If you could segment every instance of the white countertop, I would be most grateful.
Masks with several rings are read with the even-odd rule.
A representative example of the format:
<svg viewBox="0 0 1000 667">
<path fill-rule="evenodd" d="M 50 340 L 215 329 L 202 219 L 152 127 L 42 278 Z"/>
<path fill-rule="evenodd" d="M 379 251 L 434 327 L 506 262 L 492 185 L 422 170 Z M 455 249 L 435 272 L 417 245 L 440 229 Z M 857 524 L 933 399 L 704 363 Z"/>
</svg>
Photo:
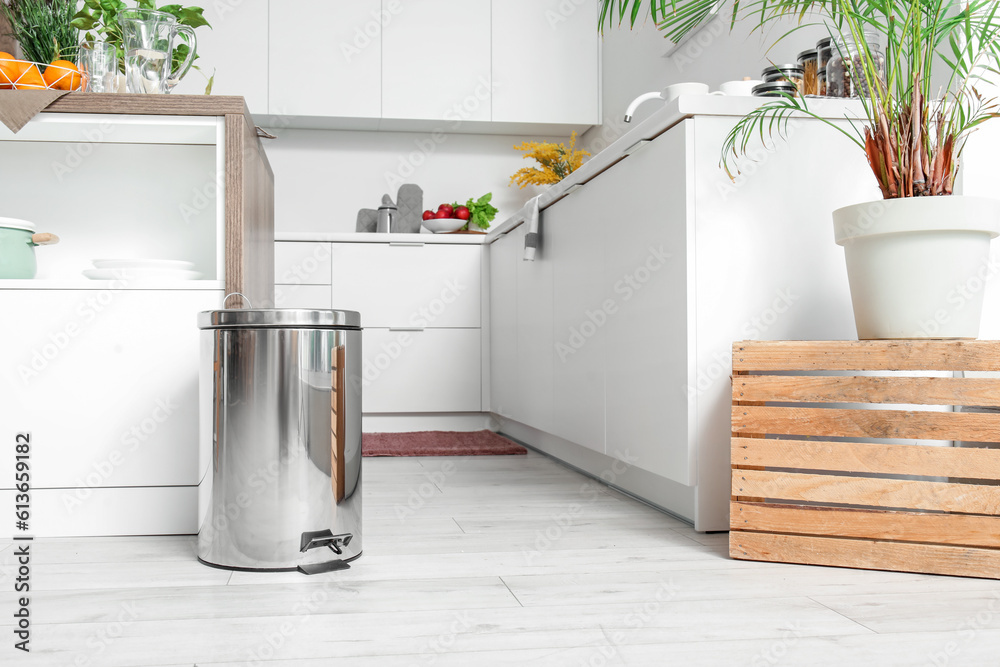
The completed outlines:
<svg viewBox="0 0 1000 667">
<path fill-rule="evenodd" d="M 419 244 L 448 244 L 477 245 L 485 243 L 487 238 L 487 234 L 460 234 L 450 233 L 436 234 L 428 232 L 424 233 L 374 233 L 340 232 L 329 233 L 315 232 L 275 232 L 275 242 L 323 242 L 346 243 L 396 243 Z"/>
<path fill-rule="evenodd" d="M 605 149 L 585 162 L 581 167 L 558 183 L 552 185 L 539 197 L 539 210 L 546 208 L 628 156 L 631 151 L 640 146 L 640 142 L 652 140 L 684 120 L 697 115 L 726 116 L 741 117 L 767 102 L 768 98 L 703 95 L 683 95 L 667 103 Z M 834 98 L 813 98 L 808 100 L 809 110 L 824 118 L 839 119 L 848 115 L 853 118 L 863 119 L 863 108 L 860 101 Z M 529 202 L 518 212 L 490 228 L 485 242 L 489 243 L 523 223 L 529 216 Z"/>
</svg>

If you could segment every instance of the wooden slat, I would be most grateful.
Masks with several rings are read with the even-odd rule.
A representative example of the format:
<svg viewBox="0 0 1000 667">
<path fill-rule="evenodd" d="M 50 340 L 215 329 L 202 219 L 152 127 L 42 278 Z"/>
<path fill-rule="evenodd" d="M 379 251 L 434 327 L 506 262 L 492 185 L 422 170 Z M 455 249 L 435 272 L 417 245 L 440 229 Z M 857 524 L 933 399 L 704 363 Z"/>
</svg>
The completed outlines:
<svg viewBox="0 0 1000 667">
<path fill-rule="evenodd" d="M 916 542 L 935 543 L 994 548 L 1000 548 L 1000 517 L 992 516 L 909 512 L 826 507 L 733 502 L 731 506 L 730 516 L 731 530 L 744 530 Z"/>
<path fill-rule="evenodd" d="M 846 371 L 869 370 L 907 370 L 918 371 L 941 370 L 1000 371 L 1000 341 L 928 341 L 893 340 L 889 341 L 744 341 L 733 344 L 733 371 L 762 371 L 781 370 L 796 371 L 837 370 Z"/>
<path fill-rule="evenodd" d="M 845 504 L 889 508 L 919 509 L 976 514 L 1000 515 L 1000 486 L 862 477 L 749 470 L 733 470 L 731 495 L 734 499 L 746 496 L 779 500 Z"/>
<path fill-rule="evenodd" d="M 956 440 L 983 442 L 1000 442 L 1000 414 L 889 410 L 855 410 L 815 408 L 732 406 L 732 429 L 734 433 L 808 436 Z"/>
<path fill-rule="evenodd" d="M 838 403 L 909 404 L 977 406 L 1000 407 L 1000 379 L 973 378 L 898 377 L 808 376 L 741 375 L 733 380 L 733 401 Z"/>
<path fill-rule="evenodd" d="M 814 564 L 846 567 L 991 578 L 1000 578 L 1000 551 L 996 550 L 964 547 L 805 536 L 779 535 L 738 531 L 730 533 L 730 554 L 733 558 L 760 561 Z"/>
<path fill-rule="evenodd" d="M 208 116 L 223 116 L 232 114 L 249 116 L 244 98 L 239 96 L 201 95 L 188 95 L 106 94 L 73 92 L 62 97 L 46 107 L 45 112 L 70 113 Z"/>
<path fill-rule="evenodd" d="M 734 467 L 740 468 L 745 467 L 748 469 L 763 470 L 764 468 L 758 465 L 738 463 L 734 461 Z M 762 405 L 764 403 L 735 400 L 733 405 Z M 741 496 L 736 499 L 749 502 L 761 501 L 764 499 L 745 496 Z M 734 382 L 746 375 L 746 372 L 740 371 L 733 371 L 733 380 Z M 762 435 L 746 434 L 748 439 L 764 438 Z"/>
<path fill-rule="evenodd" d="M 1000 449 L 940 447 L 921 445 L 891 445 L 870 443 L 764 439 L 735 437 L 732 441 L 732 463 L 734 467 L 757 466 L 864 473 L 898 474 L 928 476 L 943 476 L 972 479 L 1000 480 Z"/>
</svg>

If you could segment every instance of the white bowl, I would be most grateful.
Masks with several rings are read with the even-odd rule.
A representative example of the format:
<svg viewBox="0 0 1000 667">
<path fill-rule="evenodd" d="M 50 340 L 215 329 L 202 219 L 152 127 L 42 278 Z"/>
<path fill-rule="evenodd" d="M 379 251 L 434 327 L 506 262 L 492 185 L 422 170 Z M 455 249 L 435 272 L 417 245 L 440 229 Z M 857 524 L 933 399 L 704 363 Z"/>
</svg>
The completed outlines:
<svg viewBox="0 0 1000 667">
<path fill-rule="evenodd" d="M 437 233 L 445 233 L 459 230 L 470 221 L 457 218 L 431 218 L 422 222 L 423 226 L 432 232 Z"/>
</svg>

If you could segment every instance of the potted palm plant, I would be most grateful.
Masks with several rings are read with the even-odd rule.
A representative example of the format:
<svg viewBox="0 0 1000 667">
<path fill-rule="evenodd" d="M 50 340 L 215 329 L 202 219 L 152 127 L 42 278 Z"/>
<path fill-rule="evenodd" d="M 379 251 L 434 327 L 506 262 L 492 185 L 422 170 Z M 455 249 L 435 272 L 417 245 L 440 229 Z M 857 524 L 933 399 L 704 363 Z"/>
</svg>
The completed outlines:
<svg viewBox="0 0 1000 667">
<path fill-rule="evenodd" d="M 953 194 L 963 148 L 971 132 L 1000 111 L 989 92 L 1000 72 L 1000 19 L 997 0 L 734 0 L 731 22 L 750 20 L 761 30 L 780 20 L 796 19 L 797 25 L 782 33 L 782 39 L 809 25 L 824 24 L 837 45 L 847 76 L 861 85 L 857 104 L 843 106 L 850 129 L 817 112 L 819 101 L 788 94 L 772 99 L 740 119 L 726 138 L 722 163 L 729 174 L 732 159 L 745 152 L 749 143 L 774 133 L 780 136 L 791 118 L 808 116 L 830 124 L 864 152 L 884 199 L 853 205 L 833 211 L 836 242 L 844 247 L 859 338 L 977 338 L 982 309 L 984 276 L 990 274 L 989 244 L 1000 232 L 1000 201 Z M 628 20 L 633 27 L 644 9 L 671 40 L 678 42 L 718 8 L 719 0 L 602 0 L 601 26 Z"/>
</svg>

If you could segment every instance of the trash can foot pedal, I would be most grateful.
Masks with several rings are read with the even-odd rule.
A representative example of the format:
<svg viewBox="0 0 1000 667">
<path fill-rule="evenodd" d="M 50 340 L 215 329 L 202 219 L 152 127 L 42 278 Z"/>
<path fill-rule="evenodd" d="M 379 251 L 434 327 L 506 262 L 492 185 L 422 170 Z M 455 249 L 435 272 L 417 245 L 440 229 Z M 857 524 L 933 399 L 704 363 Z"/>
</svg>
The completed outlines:
<svg viewBox="0 0 1000 667">
<path fill-rule="evenodd" d="M 312 575 L 341 570 L 350 569 L 350 564 L 340 559 L 330 561 L 321 563 L 299 565 L 297 568 L 298 571 L 307 575 Z"/>
<path fill-rule="evenodd" d="M 315 548 L 328 547 L 339 555 L 342 554 L 342 547 L 348 546 L 354 535 L 350 533 L 338 535 L 333 535 L 331 530 L 327 529 L 321 531 L 303 532 L 301 536 L 300 545 L 300 552 L 305 552 Z"/>
</svg>

